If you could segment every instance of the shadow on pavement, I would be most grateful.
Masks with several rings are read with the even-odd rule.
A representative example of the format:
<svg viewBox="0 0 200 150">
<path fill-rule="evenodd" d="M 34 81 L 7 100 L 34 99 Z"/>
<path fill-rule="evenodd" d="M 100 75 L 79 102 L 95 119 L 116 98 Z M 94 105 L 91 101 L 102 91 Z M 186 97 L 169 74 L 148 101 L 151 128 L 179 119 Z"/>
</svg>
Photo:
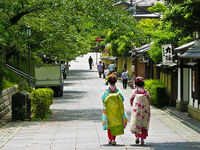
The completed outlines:
<svg viewBox="0 0 200 150">
<path fill-rule="evenodd" d="M 74 99 L 78 100 L 86 95 L 87 92 L 83 91 L 65 91 L 64 90 L 63 95 L 62 97 L 58 97 L 54 98 L 54 104 L 59 103 L 59 101 L 63 101 L 65 103 L 70 102 L 67 100 L 71 100 Z"/>
<path fill-rule="evenodd" d="M 63 86 L 70 86 L 78 83 L 73 82 L 75 83 L 73 83 L 65 82 L 64 81 Z M 67 79 L 66 81 L 68 81 Z"/>
<path fill-rule="evenodd" d="M 92 109 L 94 110 L 88 109 L 83 109 L 77 110 L 75 109 L 71 110 L 57 109 L 52 109 L 52 113 L 50 117 L 50 118 L 47 119 L 47 121 L 72 121 L 77 120 L 92 121 L 90 120 L 94 121 L 101 122 L 102 118 L 102 110 L 100 109 Z"/>
<path fill-rule="evenodd" d="M 119 144 L 114 145 L 108 144 L 99 145 L 102 147 L 123 147 L 127 145 Z"/>
<path fill-rule="evenodd" d="M 146 147 L 150 147 L 154 150 L 199 150 L 200 148 L 200 143 L 198 142 L 171 142 L 167 143 L 148 143 L 144 146 Z M 135 146 L 134 144 L 133 146 Z M 143 147 L 142 145 L 141 147 Z"/>
<path fill-rule="evenodd" d="M 93 79 L 97 79 L 98 78 L 98 74 L 95 75 L 97 76 L 91 75 L 89 75 L 88 72 L 96 72 L 97 74 L 97 71 L 83 70 L 71 70 L 70 72 L 70 76 L 67 78 L 70 80 L 82 80 Z"/>
<path fill-rule="evenodd" d="M 82 77 L 84 76 L 78 77 L 80 76 L 75 76 L 72 78 L 69 79 L 71 80 L 75 80 L 73 81 L 77 80 L 82 81 L 80 80 L 85 80 L 98 79 L 98 74 L 96 77 L 92 76 L 88 76 Z"/>
<path fill-rule="evenodd" d="M 83 73 L 94 72 L 98 72 L 95 70 L 70 70 L 70 75 L 76 75 L 78 73 Z"/>
</svg>

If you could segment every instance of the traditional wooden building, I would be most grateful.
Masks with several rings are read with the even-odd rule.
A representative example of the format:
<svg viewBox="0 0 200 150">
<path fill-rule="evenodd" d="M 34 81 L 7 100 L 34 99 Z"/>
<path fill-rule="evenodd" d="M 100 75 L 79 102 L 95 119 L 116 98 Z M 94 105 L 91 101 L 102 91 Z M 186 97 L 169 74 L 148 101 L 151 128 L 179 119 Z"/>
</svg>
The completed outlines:
<svg viewBox="0 0 200 150">
<path fill-rule="evenodd" d="M 180 73 L 181 71 L 180 62 L 183 62 L 180 58 L 178 60 L 178 55 L 179 56 L 186 52 L 188 48 L 194 45 L 194 41 L 189 43 L 174 49 L 173 55 L 174 53 L 174 59 L 173 63 L 167 64 L 165 64 L 161 63 L 156 65 L 157 69 L 157 79 L 159 79 L 166 85 L 169 96 L 170 96 L 169 103 L 170 106 L 176 106 L 176 108 L 180 111 L 187 111 L 187 106 L 189 102 L 188 99 L 188 70 L 188 66 L 184 65 L 186 66 L 182 67 L 183 73 L 183 77 L 182 75 L 183 80 L 182 87 L 183 93 L 182 91 L 183 96 L 181 99 L 180 94 L 180 90 L 181 84 L 180 86 L 181 78 Z"/>
<path fill-rule="evenodd" d="M 184 66 L 182 65 L 187 63 L 182 61 L 186 61 L 180 58 L 180 55 L 184 54 L 190 47 L 194 45 L 194 41 L 187 44 L 181 46 L 174 49 L 174 51 L 177 55 L 178 57 L 177 75 L 178 79 L 177 84 L 177 95 L 176 106 L 177 110 L 182 111 L 187 111 L 187 106 L 189 102 L 188 92 L 186 91 L 189 91 L 188 74 L 188 67 L 190 66 L 184 65 Z"/>
<path fill-rule="evenodd" d="M 169 105 L 172 106 L 176 106 L 177 94 L 177 84 L 178 80 L 177 73 L 177 63 L 168 64 L 168 65 L 161 63 L 156 65 L 157 69 L 157 79 L 161 80 L 165 85 L 167 88 L 167 92 L 169 96 Z"/>
<path fill-rule="evenodd" d="M 114 6 L 119 8 L 123 10 L 126 10 L 131 12 L 133 17 L 137 20 L 145 19 L 147 18 L 156 19 L 160 19 L 161 17 L 161 15 L 157 13 L 152 13 L 147 10 L 147 8 L 152 6 L 158 1 L 152 0 L 135 0 L 135 1 L 133 0 L 132 2 L 130 1 L 121 1 L 114 4 Z"/>
<path fill-rule="evenodd" d="M 193 46 L 189 48 L 186 52 L 183 53 L 178 56 L 178 91 L 177 108 L 182 111 L 188 111 L 188 114 L 193 117 L 199 120 L 200 120 L 200 72 L 200 39 L 199 39 L 197 40 L 196 40 Z"/>
<path fill-rule="evenodd" d="M 131 53 L 132 61 L 133 65 L 134 63 L 135 69 L 135 76 L 141 76 L 145 79 L 151 79 L 149 78 L 153 79 L 156 73 L 155 72 L 155 65 L 151 59 L 150 60 L 149 53 L 146 51 L 150 50 L 151 43 L 152 45 L 153 43 L 152 41 L 150 44 L 146 44 L 139 48 L 132 49 Z"/>
</svg>

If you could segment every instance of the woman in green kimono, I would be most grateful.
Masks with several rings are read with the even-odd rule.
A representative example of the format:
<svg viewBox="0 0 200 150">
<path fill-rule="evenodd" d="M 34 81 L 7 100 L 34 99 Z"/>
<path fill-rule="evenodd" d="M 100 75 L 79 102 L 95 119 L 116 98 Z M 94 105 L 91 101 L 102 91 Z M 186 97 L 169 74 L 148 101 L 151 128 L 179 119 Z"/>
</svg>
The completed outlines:
<svg viewBox="0 0 200 150">
<path fill-rule="evenodd" d="M 107 130 L 109 140 L 109 144 L 115 145 L 116 143 L 115 139 L 117 135 L 121 135 L 124 134 L 124 128 L 126 127 L 127 123 L 127 117 L 124 111 L 124 107 L 123 104 L 124 98 L 115 85 L 115 84 L 117 81 L 117 76 L 112 74 L 108 76 L 108 80 L 109 86 L 106 90 L 102 97 L 103 105 L 104 105 L 103 110 L 102 117 L 103 125 L 103 129 L 106 130 Z"/>
</svg>

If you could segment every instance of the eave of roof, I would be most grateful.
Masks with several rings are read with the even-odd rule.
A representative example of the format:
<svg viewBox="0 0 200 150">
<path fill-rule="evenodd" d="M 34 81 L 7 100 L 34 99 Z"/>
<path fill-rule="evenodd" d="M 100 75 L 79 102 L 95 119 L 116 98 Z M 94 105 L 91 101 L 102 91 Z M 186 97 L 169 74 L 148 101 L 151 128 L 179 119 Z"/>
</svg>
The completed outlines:
<svg viewBox="0 0 200 150">
<path fill-rule="evenodd" d="M 200 40 L 198 39 L 199 40 L 195 40 L 193 45 L 192 46 L 192 42 L 187 44 L 187 47 L 189 45 L 190 46 L 186 52 L 180 55 L 180 58 L 190 58 L 199 59 L 200 57 Z"/>
<path fill-rule="evenodd" d="M 113 5 L 113 6 L 117 6 L 124 5 L 131 7 L 133 5 L 129 4 L 131 3 L 125 2 L 119 1 L 121 2 L 118 2 L 114 4 Z"/>
<path fill-rule="evenodd" d="M 116 57 L 102 57 L 99 59 L 104 60 L 116 60 Z"/>
<path fill-rule="evenodd" d="M 143 18 L 160 18 L 162 17 L 158 14 L 134 14 L 133 17 L 140 18 L 138 17 Z"/>
<path fill-rule="evenodd" d="M 200 52 L 191 53 L 187 52 L 185 53 L 181 55 L 180 54 L 180 58 L 190 58 L 199 59 L 200 57 Z"/>
<path fill-rule="evenodd" d="M 195 41 L 191 41 L 193 42 L 188 43 L 174 49 L 174 50 L 176 53 L 180 52 L 184 52 L 185 51 L 194 45 Z"/>
<path fill-rule="evenodd" d="M 157 64 L 156 67 L 161 68 L 166 68 L 167 69 L 172 68 L 177 66 L 177 63 L 171 63 L 167 64 L 159 63 L 161 64 Z"/>
<path fill-rule="evenodd" d="M 131 50 L 138 53 L 146 52 L 146 51 L 151 49 L 151 45 L 155 42 L 150 42 L 152 43 L 146 44 L 138 48 Z"/>
</svg>

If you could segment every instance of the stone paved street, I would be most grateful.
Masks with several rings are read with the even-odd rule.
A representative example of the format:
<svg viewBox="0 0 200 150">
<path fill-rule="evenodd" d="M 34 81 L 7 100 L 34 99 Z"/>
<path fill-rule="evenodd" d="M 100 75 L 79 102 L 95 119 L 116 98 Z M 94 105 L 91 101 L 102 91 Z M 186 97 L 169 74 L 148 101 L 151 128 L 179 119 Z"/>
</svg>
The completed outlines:
<svg viewBox="0 0 200 150">
<path fill-rule="evenodd" d="M 108 145 L 107 132 L 102 129 L 101 116 L 102 104 L 101 97 L 106 87 L 103 79 L 98 78 L 98 74 L 95 67 L 92 71 L 89 70 L 88 59 L 90 55 L 93 57 L 94 62 L 96 62 L 96 53 L 91 53 L 78 58 L 74 61 L 70 63 L 70 73 L 64 84 L 64 96 L 60 98 L 54 98 L 54 104 L 51 106 L 52 114 L 47 121 L 19 122 L 10 122 L 0 128 L 0 149 L 3 150 L 111 150 L 109 149 L 118 150 L 196 150 L 200 150 L 200 134 L 199 129 L 193 129 L 182 120 L 166 111 L 151 107 L 152 115 L 150 124 L 149 135 L 146 141 L 146 146 L 135 145 L 135 136 L 129 132 L 129 123 L 125 130 L 125 134 L 121 136 L 117 137 L 117 146 L 112 146 Z M 130 119 L 130 111 L 129 96 L 131 92 L 130 88 L 121 91 L 125 97 L 125 109 Z M 120 81 L 117 84 L 120 89 L 122 89 L 122 85 Z"/>
</svg>

